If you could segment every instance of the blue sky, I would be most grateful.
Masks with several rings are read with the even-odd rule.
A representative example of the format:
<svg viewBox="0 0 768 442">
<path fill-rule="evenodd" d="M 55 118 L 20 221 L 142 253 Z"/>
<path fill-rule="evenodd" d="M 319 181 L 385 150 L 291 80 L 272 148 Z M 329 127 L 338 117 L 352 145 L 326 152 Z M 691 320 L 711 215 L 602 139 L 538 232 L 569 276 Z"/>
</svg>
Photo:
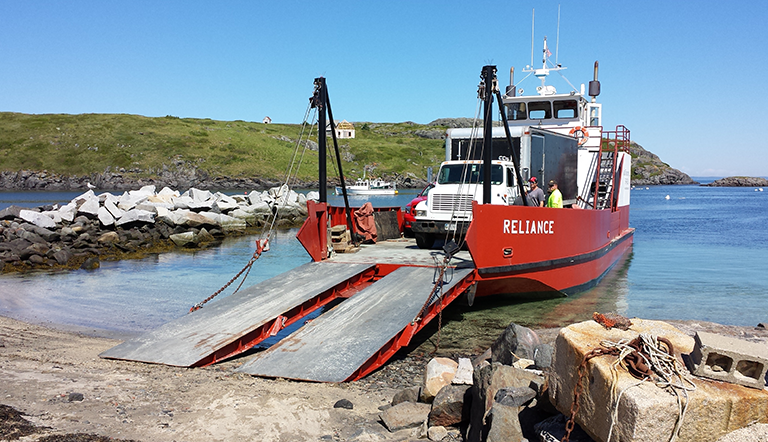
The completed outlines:
<svg viewBox="0 0 768 442">
<path fill-rule="evenodd" d="M 759 103 L 767 88 L 768 2 L 676 1 L 625 2 L 621 1 L 407 1 L 367 2 L 233 1 L 217 2 L 173 1 L 0 1 L 0 110 L 29 113 L 117 113 L 257 121 L 268 115 L 277 123 L 300 123 L 316 76 L 326 76 L 335 118 L 359 121 L 426 123 L 441 117 L 473 117 L 480 70 L 484 64 L 497 64 L 502 85 L 507 83 L 509 67 L 515 65 L 518 81 L 531 58 L 531 11 L 536 8 L 535 42 L 538 60 L 544 35 L 555 53 L 558 3 L 562 9 L 558 61 L 569 68 L 563 74 L 576 85 L 590 81 L 593 62 L 599 59 L 605 127 L 623 124 L 632 130 L 632 139 L 674 167 L 694 176 L 768 175 L 768 149 Z M 563 93 L 569 87 L 554 73 L 549 81 Z M 520 86 L 532 92 L 538 83 L 531 77 Z"/>
</svg>

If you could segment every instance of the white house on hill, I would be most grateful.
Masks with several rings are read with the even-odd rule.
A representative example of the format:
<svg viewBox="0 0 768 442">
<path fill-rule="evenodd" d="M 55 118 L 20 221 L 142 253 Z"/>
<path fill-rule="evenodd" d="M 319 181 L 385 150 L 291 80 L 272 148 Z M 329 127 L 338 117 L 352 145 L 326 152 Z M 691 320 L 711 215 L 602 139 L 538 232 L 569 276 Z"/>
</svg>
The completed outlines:
<svg viewBox="0 0 768 442">
<path fill-rule="evenodd" d="M 349 138 L 355 138 L 355 128 L 353 124 L 345 120 L 336 123 L 336 136 L 338 139 Z M 331 129 L 331 125 L 329 123 L 326 128 L 326 132 L 330 133 Z"/>
</svg>

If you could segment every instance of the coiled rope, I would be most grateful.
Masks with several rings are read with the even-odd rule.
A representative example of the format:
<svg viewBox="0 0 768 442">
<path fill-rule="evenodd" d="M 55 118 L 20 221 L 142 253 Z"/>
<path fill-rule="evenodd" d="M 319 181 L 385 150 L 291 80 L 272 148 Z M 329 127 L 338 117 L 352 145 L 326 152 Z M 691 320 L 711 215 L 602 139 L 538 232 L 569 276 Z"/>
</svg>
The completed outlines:
<svg viewBox="0 0 768 442">
<path fill-rule="evenodd" d="M 674 442 L 679 435 L 689 402 L 688 393 L 697 390 L 685 369 L 674 356 L 673 346 L 668 339 L 641 333 L 634 339 L 615 342 L 606 340 L 601 342 L 601 348 L 595 348 L 585 355 L 578 369 L 578 379 L 574 389 L 574 399 L 571 409 L 571 413 L 562 442 L 568 441 L 575 424 L 575 417 L 579 409 L 579 399 L 584 390 L 583 381 L 587 374 L 587 362 L 592 358 L 603 355 L 612 355 L 618 357 L 611 365 L 612 380 L 611 397 L 611 420 L 607 441 L 611 440 L 613 429 L 618 416 L 619 401 L 626 391 L 651 380 L 658 387 L 675 393 L 678 409 L 678 417 L 668 442 Z M 617 392 L 619 377 L 618 370 L 620 366 L 640 381 Z"/>
</svg>

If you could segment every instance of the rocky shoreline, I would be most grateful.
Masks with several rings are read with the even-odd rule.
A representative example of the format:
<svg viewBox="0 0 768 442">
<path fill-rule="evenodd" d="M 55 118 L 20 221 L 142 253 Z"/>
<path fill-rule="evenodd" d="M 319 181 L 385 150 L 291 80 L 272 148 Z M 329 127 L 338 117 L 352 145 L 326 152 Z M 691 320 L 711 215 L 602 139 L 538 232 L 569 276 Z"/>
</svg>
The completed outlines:
<svg viewBox="0 0 768 442">
<path fill-rule="evenodd" d="M 757 177 L 733 176 L 716 180 L 710 183 L 702 184 L 702 186 L 713 187 L 768 187 L 768 179 Z"/>
<path fill-rule="evenodd" d="M 148 253 L 169 250 L 174 247 L 194 248 L 214 244 L 225 236 L 254 233 L 272 217 L 277 216 L 276 226 L 289 227 L 300 225 L 306 217 L 306 196 L 282 187 L 265 191 L 233 196 L 192 188 L 182 194 L 167 187 L 157 192 L 152 184 L 137 190 L 128 191 L 118 196 L 107 192 L 97 195 L 90 189 L 67 204 L 30 208 L 12 206 L 0 211 L 0 260 L 3 272 L 24 270 L 32 268 L 97 268 L 100 260 L 142 256 Z M 317 197 L 310 192 L 309 198 Z"/>
<path fill-rule="evenodd" d="M 138 171 L 125 170 L 109 171 L 78 176 L 71 176 L 43 171 L 25 170 L 0 172 L 0 189 L 5 191 L 24 190 L 69 191 L 88 189 L 89 185 L 99 189 L 114 191 L 127 191 L 150 185 L 160 188 L 165 187 L 180 189 L 196 188 L 201 189 L 237 189 L 263 191 L 279 186 L 278 181 L 255 177 L 240 178 L 221 176 L 212 177 L 201 169 L 180 163 L 171 168 L 165 167 L 152 176 L 141 176 Z M 409 176 L 396 175 L 384 179 L 393 180 L 399 188 L 423 188 L 429 183 L 425 180 Z M 318 189 L 319 181 L 305 181 L 297 180 L 292 182 L 292 187 L 299 189 Z M 338 184 L 338 180 L 329 177 L 329 189 Z M 346 180 L 350 186 L 353 181 Z"/>
</svg>

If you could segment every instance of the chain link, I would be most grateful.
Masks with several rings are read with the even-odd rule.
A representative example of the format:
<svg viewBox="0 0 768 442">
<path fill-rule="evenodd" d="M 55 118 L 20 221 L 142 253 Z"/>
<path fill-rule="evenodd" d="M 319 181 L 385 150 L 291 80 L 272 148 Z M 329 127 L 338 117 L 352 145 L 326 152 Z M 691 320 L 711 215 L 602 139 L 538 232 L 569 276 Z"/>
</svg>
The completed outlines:
<svg viewBox="0 0 768 442">
<path fill-rule="evenodd" d="M 238 273 L 219 289 L 207 298 L 190 308 L 189 314 L 202 308 L 204 304 L 205 304 L 213 299 L 225 290 L 232 284 L 245 272 L 243 279 L 233 293 L 237 293 L 246 279 L 254 263 L 260 256 L 262 252 L 268 250 L 268 240 L 256 240 L 257 247 L 252 256 L 246 265 Z"/>
</svg>

